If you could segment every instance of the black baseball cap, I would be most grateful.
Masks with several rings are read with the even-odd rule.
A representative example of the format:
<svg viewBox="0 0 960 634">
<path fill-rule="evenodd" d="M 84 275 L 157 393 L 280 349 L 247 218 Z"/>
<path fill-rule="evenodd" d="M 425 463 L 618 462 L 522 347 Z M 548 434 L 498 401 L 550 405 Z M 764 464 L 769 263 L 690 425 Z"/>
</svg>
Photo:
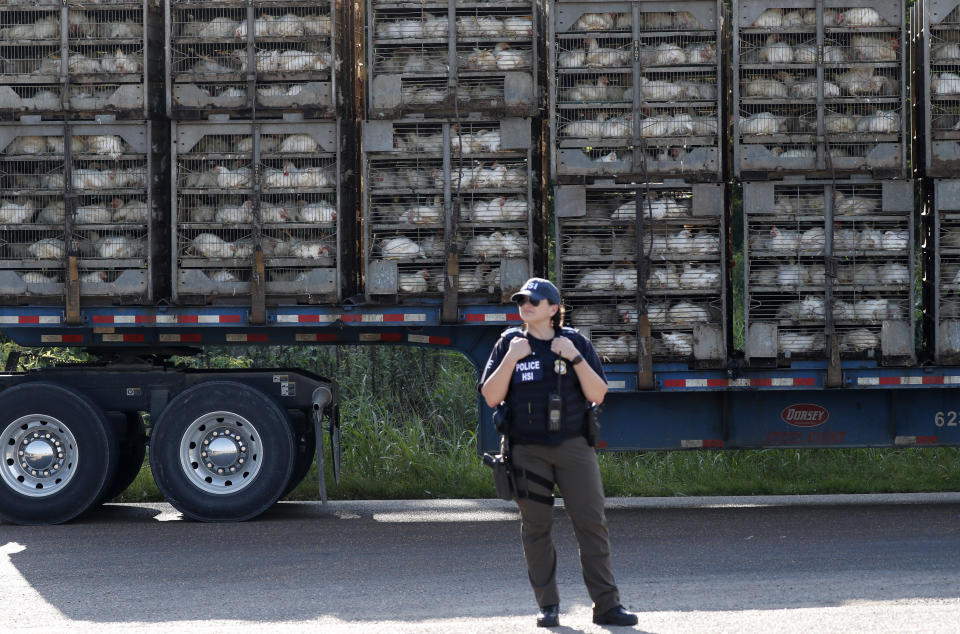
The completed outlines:
<svg viewBox="0 0 960 634">
<path fill-rule="evenodd" d="M 535 300 L 540 300 L 545 299 L 552 304 L 560 304 L 560 295 L 558 289 L 553 283 L 546 279 L 534 277 L 528 280 L 519 291 L 514 294 L 510 299 L 515 302 L 521 296 L 525 296 Z"/>
</svg>

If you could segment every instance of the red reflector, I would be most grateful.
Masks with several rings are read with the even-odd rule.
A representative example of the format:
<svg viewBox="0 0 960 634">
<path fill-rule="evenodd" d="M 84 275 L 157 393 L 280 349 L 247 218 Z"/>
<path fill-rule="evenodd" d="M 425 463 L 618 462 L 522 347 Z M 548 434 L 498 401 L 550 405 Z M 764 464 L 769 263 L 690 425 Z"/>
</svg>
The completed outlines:
<svg viewBox="0 0 960 634">
<path fill-rule="evenodd" d="M 723 448 L 723 441 L 714 439 L 715 440 L 703 440 L 701 445 L 705 448 Z"/>
<path fill-rule="evenodd" d="M 707 379 L 707 387 L 724 387 L 728 386 L 728 379 Z"/>
<path fill-rule="evenodd" d="M 356 314 L 341 314 L 341 319 L 344 323 L 348 323 L 361 322 L 362 320 L 362 315 Z"/>
<path fill-rule="evenodd" d="M 201 334 L 196 333 L 194 334 L 183 334 L 179 337 L 181 342 L 201 342 Z"/>
<path fill-rule="evenodd" d="M 922 384 L 927 385 L 929 384 L 940 385 L 944 384 L 944 376 L 929 376 L 922 378 Z"/>
<path fill-rule="evenodd" d="M 178 323 L 188 323 L 195 324 L 199 323 L 199 315 L 179 315 L 177 318 Z"/>
<path fill-rule="evenodd" d="M 403 335 L 400 333 L 385 333 L 381 335 L 381 341 L 390 342 L 398 342 L 403 340 Z"/>
<path fill-rule="evenodd" d="M 595 446 L 599 449 L 606 448 L 607 446 L 607 442 L 605 441 L 597 441 Z"/>
<path fill-rule="evenodd" d="M 879 385 L 901 385 L 901 377 L 879 377 Z"/>
<path fill-rule="evenodd" d="M 386 314 L 382 317 L 384 322 L 401 322 L 405 320 L 404 314 Z"/>
<path fill-rule="evenodd" d="M 239 323 L 243 320 L 240 315 L 220 315 L 219 318 L 220 323 Z"/>
<path fill-rule="evenodd" d="M 429 344 L 444 345 L 451 345 L 451 339 L 447 337 L 442 337 L 433 336 L 429 337 Z"/>
<path fill-rule="evenodd" d="M 33 315 L 29 316 L 18 316 L 18 322 L 24 324 L 39 324 L 39 316 Z"/>
<path fill-rule="evenodd" d="M 673 387 L 671 388 L 685 387 L 686 380 L 682 379 L 664 379 L 664 387 Z"/>
<path fill-rule="evenodd" d="M 142 324 L 147 323 L 145 324 L 155 323 L 156 319 L 154 315 L 135 315 L 135 323 Z"/>
<path fill-rule="evenodd" d="M 268 334 L 262 333 L 256 334 L 247 334 L 247 341 L 250 342 L 264 343 L 268 342 Z"/>
<path fill-rule="evenodd" d="M 316 341 L 338 341 L 338 335 L 334 333 L 322 333 L 316 335 Z"/>
<path fill-rule="evenodd" d="M 763 387 L 764 386 L 772 386 L 772 378 L 758 378 L 750 380 L 751 386 Z"/>
<path fill-rule="evenodd" d="M 144 342 L 144 334 L 126 334 L 123 338 L 124 342 Z"/>
<path fill-rule="evenodd" d="M 815 377 L 803 377 L 801 378 L 794 378 L 794 386 L 814 386 L 816 382 Z"/>
<path fill-rule="evenodd" d="M 310 323 L 319 322 L 319 315 L 311 315 L 298 315 L 298 321 L 302 323 Z"/>
<path fill-rule="evenodd" d="M 93 323 L 111 323 L 114 321 L 114 317 L 111 315 L 93 315 Z"/>
<path fill-rule="evenodd" d="M 485 316 L 482 314 L 465 314 L 465 321 L 470 322 L 481 321 L 485 321 Z"/>
<path fill-rule="evenodd" d="M 80 334 L 72 334 L 70 335 L 62 335 L 62 343 L 82 343 L 84 337 Z"/>
<path fill-rule="evenodd" d="M 939 439 L 935 436 L 916 436 L 916 444 L 937 444 Z"/>
</svg>

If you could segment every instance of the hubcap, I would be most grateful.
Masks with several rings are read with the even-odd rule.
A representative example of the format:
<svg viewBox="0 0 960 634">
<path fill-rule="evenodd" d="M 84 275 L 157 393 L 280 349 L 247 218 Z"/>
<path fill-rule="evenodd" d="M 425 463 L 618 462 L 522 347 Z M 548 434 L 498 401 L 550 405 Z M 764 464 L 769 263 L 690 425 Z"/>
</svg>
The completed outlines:
<svg viewBox="0 0 960 634">
<path fill-rule="evenodd" d="M 0 467 L 0 477 L 7 486 L 19 494 L 31 497 L 45 497 L 60 491 L 69 483 L 76 471 L 78 456 L 76 441 L 71 431 L 61 420 L 42 414 L 32 414 L 21 417 L 7 425 L 0 435 L 0 449 L 2 456 Z"/>
<path fill-rule="evenodd" d="M 205 492 L 219 495 L 236 493 L 250 485 L 259 473 L 262 459 L 259 432 L 249 420 L 237 414 L 224 411 L 209 412 L 195 420 L 182 435 L 180 446 L 180 461 L 182 470 L 192 484 Z"/>
</svg>

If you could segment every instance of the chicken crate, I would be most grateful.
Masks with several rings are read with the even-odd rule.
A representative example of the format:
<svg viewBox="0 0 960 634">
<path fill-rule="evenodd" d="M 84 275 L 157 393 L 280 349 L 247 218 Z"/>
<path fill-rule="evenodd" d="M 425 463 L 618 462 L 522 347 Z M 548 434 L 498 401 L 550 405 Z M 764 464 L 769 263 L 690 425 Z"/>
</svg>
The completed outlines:
<svg viewBox="0 0 960 634">
<path fill-rule="evenodd" d="M 539 188 L 538 126 L 530 119 L 507 118 L 496 121 L 477 119 L 457 124 L 439 120 L 365 121 L 363 132 L 363 178 L 365 185 L 363 201 L 365 282 L 366 299 L 385 301 L 442 298 L 448 279 L 460 303 L 505 301 L 534 273 L 542 270 L 540 209 L 543 201 Z M 457 253 L 457 268 L 449 268 L 447 253 Z"/>
<path fill-rule="evenodd" d="M 794 180 L 743 183 L 746 357 L 756 363 L 826 358 L 826 332 L 836 334 L 840 358 L 876 360 L 886 364 L 914 362 L 914 297 L 915 275 L 914 238 L 914 188 L 912 180 L 886 180 L 810 181 Z"/>
<path fill-rule="evenodd" d="M 924 104 L 917 108 L 918 140 L 922 139 L 923 146 L 920 152 L 924 174 L 930 177 L 954 178 L 960 169 L 960 4 L 955 0 L 926 0 L 914 4 L 912 18 L 914 29 L 914 53 L 917 71 L 917 80 L 914 85 L 915 101 Z"/>
<path fill-rule="evenodd" d="M 100 122 L 42 122 L 37 116 L 26 122 L 0 124 L 0 228 L 0 301 L 13 304 L 62 303 L 70 285 L 78 283 L 80 300 L 86 304 L 144 304 L 164 295 L 163 270 L 156 264 L 167 255 L 162 224 L 157 221 L 165 207 L 164 192 L 153 184 L 160 183 L 165 165 L 153 142 L 163 133 L 162 123 L 118 123 L 101 116 Z M 76 254 L 78 280 L 68 281 L 69 257 Z"/>
<path fill-rule="evenodd" d="M 896 0 L 741 0 L 734 3 L 733 64 L 733 112 L 734 174 L 745 180 L 764 180 L 788 174 L 802 174 L 809 178 L 832 178 L 838 173 L 856 173 L 878 178 L 905 178 L 909 176 L 907 161 L 909 110 L 906 96 L 911 77 L 907 64 L 907 32 L 903 2 Z"/>
<path fill-rule="evenodd" d="M 960 180 L 946 179 L 933 179 L 933 213 L 926 218 L 929 227 L 925 252 L 927 273 L 925 281 L 929 300 L 926 304 L 927 317 L 932 320 L 933 327 L 930 331 L 934 356 L 937 362 L 948 364 L 960 361 Z"/>
<path fill-rule="evenodd" d="M 539 0 L 507 0 L 495 2 L 431 1 L 420 2 L 367 0 L 367 17 L 368 116 L 372 119 L 395 119 L 417 114 L 436 117 L 453 116 L 462 111 L 514 117 L 536 116 L 542 106 L 544 77 L 540 68 L 544 53 L 544 3 Z"/>
<path fill-rule="evenodd" d="M 254 112 L 299 112 L 310 118 L 332 118 L 336 116 L 338 101 L 337 73 L 343 57 L 341 49 L 346 33 L 346 4 L 335 0 L 165 0 L 167 112 L 171 118 L 184 119 L 203 117 L 211 113 L 230 113 L 235 116 L 252 117 Z"/>
<path fill-rule="evenodd" d="M 151 0 L 82 2 L 67 0 L 60 2 L 8 2 L 0 2 L 0 119 L 17 119 L 23 114 L 39 114 L 45 119 L 92 119 L 99 114 L 110 114 L 118 118 L 144 120 L 159 111 L 162 96 L 157 84 L 162 81 L 162 15 Z"/>
<path fill-rule="evenodd" d="M 174 299 L 181 304 L 235 302 L 239 297 L 256 295 L 257 241 L 264 260 L 264 301 L 273 305 L 287 303 L 333 304 L 342 297 L 341 190 L 339 123 L 302 121 L 238 121 L 216 120 L 205 122 L 176 122 L 172 128 L 172 232 Z"/>
<path fill-rule="evenodd" d="M 556 180 L 577 183 L 593 177 L 671 178 L 718 182 L 723 180 L 724 115 L 723 56 L 724 7 L 718 0 L 693 0 L 673 2 L 568 2 L 560 0 L 552 5 L 550 73 L 551 146 L 554 152 L 553 175 Z"/>
<path fill-rule="evenodd" d="M 557 277 L 565 303 L 569 308 L 568 321 L 589 336 L 602 359 L 607 362 L 637 362 L 639 241 L 649 258 L 649 270 L 643 287 L 652 334 L 652 351 L 654 360 L 686 362 L 699 367 L 724 366 L 726 356 L 728 314 L 725 253 L 726 217 L 725 185 L 717 183 L 693 184 L 666 181 L 644 187 L 604 184 L 584 186 L 560 185 L 555 190 L 555 224 L 557 252 Z M 642 232 L 637 229 L 637 204 L 644 220 Z"/>
</svg>

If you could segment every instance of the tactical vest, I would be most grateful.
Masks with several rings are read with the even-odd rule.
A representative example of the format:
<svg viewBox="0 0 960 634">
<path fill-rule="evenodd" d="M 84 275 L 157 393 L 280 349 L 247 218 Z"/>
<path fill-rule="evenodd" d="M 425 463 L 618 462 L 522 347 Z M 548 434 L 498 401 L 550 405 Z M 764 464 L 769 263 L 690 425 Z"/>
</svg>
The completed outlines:
<svg viewBox="0 0 960 634">
<path fill-rule="evenodd" d="M 515 367 L 506 399 L 510 417 L 510 436 L 513 442 L 537 444 L 559 444 L 569 438 L 584 435 L 586 428 L 586 412 L 589 404 L 584 396 L 574 368 L 567 363 L 567 372 L 562 378 L 562 411 L 560 431 L 555 433 L 548 432 L 548 395 L 557 390 L 557 377 L 554 371 L 554 363 L 559 357 L 549 350 L 550 342 L 529 337 L 531 348 L 537 353 L 521 360 Z M 508 344 L 513 337 L 524 335 L 517 329 L 503 333 Z M 572 340 L 580 335 L 565 328 L 562 334 Z M 516 380 L 525 378 L 530 380 Z"/>
</svg>

